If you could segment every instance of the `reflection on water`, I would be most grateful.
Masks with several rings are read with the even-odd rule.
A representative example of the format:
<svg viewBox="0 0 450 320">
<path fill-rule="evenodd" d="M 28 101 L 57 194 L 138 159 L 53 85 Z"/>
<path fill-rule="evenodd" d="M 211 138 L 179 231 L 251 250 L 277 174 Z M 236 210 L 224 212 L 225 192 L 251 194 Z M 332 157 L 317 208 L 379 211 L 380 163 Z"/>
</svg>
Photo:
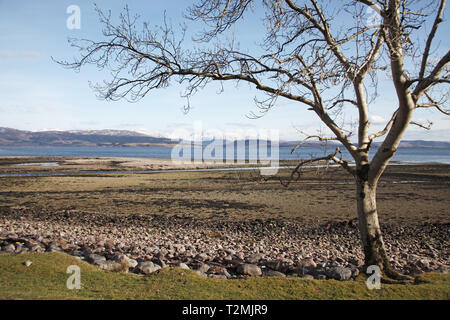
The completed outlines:
<svg viewBox="0 0 450 320">
<path fill-rule="evenodd" d="M 45 167 L 52 166 L 59 166 L 59 163 L 55 162 L 41 162 L 39 163 L 21 163 L 11 165 L 13 166 L 17 166 L 15 165 L 22 166 L 41 166 Z"/>
</svg>

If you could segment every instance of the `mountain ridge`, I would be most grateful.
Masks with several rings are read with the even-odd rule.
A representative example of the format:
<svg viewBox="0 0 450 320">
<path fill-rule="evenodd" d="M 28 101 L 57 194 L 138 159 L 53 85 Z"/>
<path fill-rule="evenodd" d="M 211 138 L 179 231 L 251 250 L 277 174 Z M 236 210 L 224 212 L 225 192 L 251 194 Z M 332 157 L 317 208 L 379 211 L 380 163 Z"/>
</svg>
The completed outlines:
<svg viewBox="0 0 450 320">
<path fill-rule="evenodd" d="M 173 146 L 181 141 L 163 137 L 156 137 L 138 132 L 126 130 L 113 130 L 109 129 L 97 130 L 77 130 L 59 131 L 55 130 L 41 131 L 30 131 L 14 129 L 15 128 L 0 127 L 0 146 L 104 146 L 119 146 L 123 147 L 138 146 Z M 450 142 L 443 141 L 409 140 L 405 140 L 400 143 L 400 148 L 450 148 Z M 280 141 L 279 145 L 285 147 L 293 147 L 298 144 L 298 141 Z M 302 146 L 320 146 L 325 144 L 321 142 L 309 141 Z M 327 145 L 334 145 L 338 146 L 341 144 L 334 142 L 327 142 Z M 377 147 L 382 144 L 376 141 L 373 145 Z"/>
</svg>

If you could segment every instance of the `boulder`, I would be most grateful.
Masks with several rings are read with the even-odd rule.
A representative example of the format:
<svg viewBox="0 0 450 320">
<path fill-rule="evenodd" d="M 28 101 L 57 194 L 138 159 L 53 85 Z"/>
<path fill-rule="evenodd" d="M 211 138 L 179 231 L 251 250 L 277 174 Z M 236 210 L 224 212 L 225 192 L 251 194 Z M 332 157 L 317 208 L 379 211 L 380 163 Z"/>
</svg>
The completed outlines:
<svg viewBox="0 0 450 320">
<path fill-rule="evenodd" d="M 236 271 L 238 274 L 252 276 L 261 276 L 262 274 L 261 268 L 256 265 L 252 264 L 241 264 L 237 266 Z"/>
<path fill-rule="evenodd" d="M 255 264 L 259 262 L 263 257 L 264 256 L 260 253 L 256 253 L 251 255 L 246 258 L 246 261 L 251 264 Z"/>
<path fill-rule="evenodd" d="M 207 273 L 210 268 L 210 266 L 206 264 L 201 263 L 198 267 L 197 270 L 203 273 Z"/>
<path fill-rule="evenodd" d="M 285 273 L 290 270 L 291 270 L 293 265 L 293 261 L 289 259 L 277 259 L 279 260 L 267 261 L 264 265 L 271 269 L 280 272 Z"/>
<path fill-rule="evenodd" d="M 207 254 L 203 253 L 201 253 L 197 254 L 194 258 L 195 260 L 204 261 L 208 260 L 209 258 Z"/>
<path fill-rule="evenodd" d="M 98 264 L 99 261 L 106 261 L 106 257 L 93 253 L 86 255 L 86 260 L 91 263 L 96 264 Z"/>
<path fill-rule="evenodd" d="M 330 269 L 328 273 L 329 277 L 334 279 L 336 280 L 343 281 L 350 280 L 352 276 L 352 270 L 348 268 L 342 267 L 335 267 L 331 269 Z"/>
<path fill-rule="evenodd" d="M 5 252 L 10 253 L 14 253 L 16 249 L 14 245 L 15 244 L 9 244 L 5 246 L 4 245 L 3 249 Z"/>
<path fill-rule="evenodd" d="M 285 277 L 287 276 L 283 273 L 269 269 L 265 270 L 264 269 L 263 276 L 276 277 Z"/>
<path fill-rule="evenodd" d="M 122 272 L 128 272 L 128 265 L 125 263 L 121 263 L 111 260 L 96 260 L 96 265 L 99 266 L 100 269 L 109 271 Z"/>
<path fill-rule="evenodd" d="M 178 264 L 178 268 L 179 267 L 182 269 L 188 270 L 190 269 L 188 265 L 184 263 L 183 264 L 182 262 Z"/>
<path fill-rule="evenodd" d="M 142 262 L 139 262 L 136 268 L 137 271 L 143 274 L 150 274 L 156 271 L 161 269 L 161 266 L 150 261 L 146 261 Z"/>
<path fill-rule="evenodd" d="M 300 262 L 300 266 L 307 269 L 312 269 L 317 267 L 317 265 L 312 258 L 305 258 L 307 259 L 302 259 Z"/>
</svg>

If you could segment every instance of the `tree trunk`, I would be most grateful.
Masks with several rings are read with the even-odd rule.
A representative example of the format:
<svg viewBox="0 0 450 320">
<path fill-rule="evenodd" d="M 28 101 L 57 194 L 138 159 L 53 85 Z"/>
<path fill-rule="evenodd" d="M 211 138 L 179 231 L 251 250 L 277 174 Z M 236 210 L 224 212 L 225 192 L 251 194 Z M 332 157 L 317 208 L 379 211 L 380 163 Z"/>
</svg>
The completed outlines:
<svg viewBox="0 0 450 320">
<path fill-rule="evenodd" d="M 371 265 L 377 265 L 385 276 L 396 279 L 399 275 L 391 267 L 386 251 L 379 223 L 376 202 L 376 185 L 372 185 L 365 179 L 358 176 L 356 178 L 356 188 L 357 208 L 360 234 L 365 257 L 365 262 L 364 269 Z"/>
</svg>

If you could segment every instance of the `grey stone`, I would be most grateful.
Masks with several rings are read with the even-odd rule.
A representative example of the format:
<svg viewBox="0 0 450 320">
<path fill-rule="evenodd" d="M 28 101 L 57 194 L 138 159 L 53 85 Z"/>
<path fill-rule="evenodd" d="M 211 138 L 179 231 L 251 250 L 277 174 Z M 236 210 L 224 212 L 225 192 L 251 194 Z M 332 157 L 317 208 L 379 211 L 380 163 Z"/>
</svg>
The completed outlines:
<svg viewBox="0 0 450 320">
<path fill-rule="evenodd" d="M 223 270 L 218 273 L 219 275 L 223 275 L 227 277 L 227 278 L 231 278 L 231 274 L 225 269 Z"/>
<path fill-rule="evenodd" d="M 246 261 L 251 264 L 255 264 L 259 262 L 263 257 L 263 255 L 259 253 L 258 253 L 250 255 L 246 259 Z"/>
<path fill-rule="evenodd" d="M 209 274 L 208 277 L 215 279 L 224 279 L 224 280 L 228 278 L 224 275 L 216 274 Z"/>
<path fill-rule="evenodd" d="M 348 268 L 342 267 L 335 267 L 329 270 L 329 276 L 335 280 L 344 281 L 351 279 L 352 275 L 352 270 Z"/>
<path fill-rule="evenodd" d="M 236 251 L 232 249 L 224 249 L 225 252 L 230 255 L 235 255 L 236 253 Z"/>
<path fill-rule="evenodd" d="M 33 245 L 30 249 L 30 251 L 35 252 L 44 252 L 45 249 L 41 246 L 37 244 L 35 245 Z"/>
<path fill-rule="evenodd" d="M 203 264 L 203 263 L 199 265 L 197 269 L 197 270 L 202 272 L 203 273 L 209 272 L 208 271 L 210 268 L 210 266 L 206 264 Z"/>
<path fill-rule="evenodd" d="M 146 261 L 144 262 L 139 262 L 137 266 L 136 267 L 137 271 L 144 274 L 150 274 L 156 271 L 161 269 L 161 266 L 150 261 Z"/>
<path fill-rule="evenodd" d="M 280 272 L 285 273 L 289 270 L 290 270 L 293 264 L 293 261 L 289 259 L 277 259 L 279 260 L 267 261 L 265 264 L 267 267 L 273 270 Z"/>
<path fill-rule="evenodd" d="M 448 268 L 442 265 L 440 265 L 436 271 L 440 273 L 447 274 L 448 274 Z"/>
<path fill-rule="evenodd" d="M 236 271 L 237 273 L 242 275 L 257 276 L 261 276 L 262 274 L 261 268 L 255 265 L 251 264 L 240 264 L 236 269 Z"/>
<path fill-rule="evenodd" d="M 162 268 L 166 268 L 167 266 L 166 262 L 160 258 L 157 258 L 152 260 L 155 264 L 160 266 Z"/>
<path fill-rule="evenodd" d="M 16 249 L 14 245 L 15 244 L 9 244 L 5 246 L 4 246 L 3 250 L 8 253 L 14 253 Z"/>
<path fill-rule="evenodd" d="M 59 252 L 63 251 L 59 246 L 52 244 L 48 246 L 46 251 L 49 252 Z"/>
<path fill-rule="evenodd" d="M 128 263 L 129 268 L 135 268 L 138 264 L 138 262 L 134 259 L 130 259 L 129 258 Z"/>
<path fill-rule="evenodd" d="M 264 276 L 277 277 L 285 277 L 287 276 L 283 273 L 269 269 L 265 270 L 264 270 L 263 274 Z"/>
<path fill-rule="evenodd" d="M 207 275 L 199 270 L 194 271 L 199 275 L 203 277 L 207 277 Z"/>
<path fill-rule="evenodd" d="M 304 279 L 314 279 L 314 276 L 313 276 L 309 274 L 306 274 L 301 277 Z"/>
<path fill-rule="evenodd" d="M 106 261 L 106 257 L 93 253 L 91 253 L 86 256 L 87 261 L 92 263 L 97 264 L 99 260 L 100 261 Z"/>
<path fill-rule="evenodd" d="M 33 261 L 28 260 L 22 263 L 27 267 L 31 266 L 32 262 Z"/>
<path fill-rule="evenodd" d="M 178 268 L 179 267 L 182 269 L 188 270 L 190 269 L 188 265 L 184 263 L 183 264 L 182 262 L 178 264 Z"/>
<path fill-rule="evenodd" d="M 128 271 L 128 269 L 126 265 L 112 260 L 96 260 L 95 263 L 100 269 L 110 271 Z"/>
<path fill-rule="evenodd" d="M 208 260 L 209 258 L 207 254 L 203 253 L 201 253 L 197 254 L 194 258 L 195 260 L 204 261 Z"/>
<path fill-rule="evenodd" d="M 312 258 L 307 258 L 302 260 L 301 259 L 300 264 L 301 266 L 308 269 L 316 268 L 317 266 L 317 265 Z"/>
<path fill-rule="evenodd" d="M 123 254 L 119 254 L 114 257 L 114 261 L 124 264 L 128 266 L 128 268 L 135 268 L 138 264 L 139 263 L 135 260 L 128 257 L 127 255 Z"/>
</svg>

